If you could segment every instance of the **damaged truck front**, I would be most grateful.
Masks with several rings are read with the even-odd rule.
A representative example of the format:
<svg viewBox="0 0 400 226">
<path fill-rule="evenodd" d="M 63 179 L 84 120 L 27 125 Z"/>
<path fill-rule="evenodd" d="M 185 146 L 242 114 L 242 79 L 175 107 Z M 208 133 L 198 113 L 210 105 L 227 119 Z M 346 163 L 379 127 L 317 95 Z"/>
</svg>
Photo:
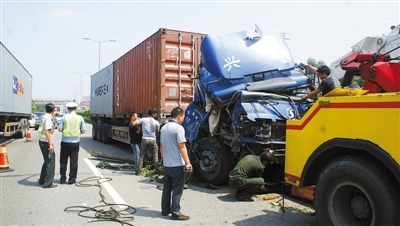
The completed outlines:
<svg viewBox="0 0 400 226">
<path fill-rule="evenodd" d="M 306 111 L 309 103 L 300 101 L 303 92 L 310 87 L 308 78 L 304 75 L 295 70 L 294 62 L 289 49 L 282 35 L 278 33 L 262 33 L 257 29 L 258 36 L 249 37 L 245 31 L 221 35 L 209 35 L 204 38 L 201 44 L 201 50 L 202 60 L 198 67 L 196 76 L 188 75 L 195 83 L 194 87 L 195 91 L 193 101 L 187 108 L 185 112 L 185 120 L 183 124 L 185 131 L 189 153 L 196 175 L 200 181 L 215 185 L 220 185 L 227 182 L 229 173 L 236 163 L 246 155 L 253 154 L 258 155 L 265 150 L 269 151 L 271 158 L 263 176 L 267 182 L 278 182 L 283 180 L 284 175 L 286 120 L 298 118 Z"/>
</svg>

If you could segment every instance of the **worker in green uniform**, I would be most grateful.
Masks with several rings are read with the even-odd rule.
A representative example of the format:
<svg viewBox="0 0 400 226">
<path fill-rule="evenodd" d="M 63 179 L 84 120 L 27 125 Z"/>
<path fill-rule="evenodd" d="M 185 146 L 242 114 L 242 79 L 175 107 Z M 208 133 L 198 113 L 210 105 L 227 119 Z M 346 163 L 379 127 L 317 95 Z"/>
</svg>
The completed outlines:
<svg viewBox="0 0 400 226">
<path fill-rule="evenodd" d="M 229 174 L 229 184 L 234 188 L 238 190 L 235 193 L 235 197 L 240 201 L 253 201 L 252 197 L 259 192 L 265 192 L 264 179 L 261 177 L 263 173 L 265 167 L 269 160 L 269 155 L 267 151 L 265 151 L 258 156 L 254 155 L 248 155 L 241 159 L 234 168 Z"/>
</svg>

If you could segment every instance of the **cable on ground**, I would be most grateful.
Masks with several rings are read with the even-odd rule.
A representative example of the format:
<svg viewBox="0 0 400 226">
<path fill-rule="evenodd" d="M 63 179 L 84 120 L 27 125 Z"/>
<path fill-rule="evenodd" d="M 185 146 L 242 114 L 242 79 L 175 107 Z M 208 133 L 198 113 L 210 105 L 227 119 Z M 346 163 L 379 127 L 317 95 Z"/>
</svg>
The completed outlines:
<svg viewBox="0 0 400 226">
<path fill-rule="evenodd" d="M 89 218 L 88 223 L 96 222 L 101 221 L 112 221 L 120 223 L 122 225 L 129 225 L 133 226 L 134 225 L 128 222 L 133 221 L 134 217 L 132 215 L 136 213 L 136 209 L 130 205 L 124 204 L 117 204 L 107 203 L 103 194 L 102 193 L 102 188 L 100 185 L 101 183 L 108 182 L 112 180 L 111 178 L 103 178 L 95 176 L 87 178 L 76 183 L 75 185 L 81 187 L 89 187 L 94 186 L 99 187 L 99 194 L 104 205 L 94 206 L 96 207 L 80 206 L 71 206 L 64 209 L 64 212 L 78 212 L 78 215 L 82 217 Z"/>
</svg>

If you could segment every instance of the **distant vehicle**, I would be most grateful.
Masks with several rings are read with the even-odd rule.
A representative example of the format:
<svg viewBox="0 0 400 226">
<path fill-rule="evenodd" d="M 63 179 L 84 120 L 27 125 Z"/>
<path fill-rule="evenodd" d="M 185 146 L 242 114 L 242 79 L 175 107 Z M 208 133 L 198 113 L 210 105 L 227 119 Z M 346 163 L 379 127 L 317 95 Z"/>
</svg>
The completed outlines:
<svg viewBox="0 0 400 226">
<path fill-rule="evenodd" d="M 35 122 L 35 127 L 34 125 L 35 130 L 38 130 L 39 127 L 42 122 L 42 116 L 46 113 L 44 112 L 36 112 L 33 114 L 36 114 L 38 116 Z M 59 122 L 59 121 L 56 116 L 52 116 L 54 117 L 54 120 L 55 128 L 58 128 Z"/>
<path fill-rule="evenodd" d="M 35 123 L 37 118 L 37 115 L 35 114 L 31 114 L 31 116 L 29 120 L 28 119 L 28 123 L 30 128 L 34 128 L 35 127 Z"/>
<path fill-rule="evenodd" d="M 37 116 L 35 122 L 34 129 L 37 130 L 38 130 L 39 127 L 41 123 L 42 119 L 42 116 L 46 113 L 44 112 L 35 112 L 33 113 Z"/>
</svg>

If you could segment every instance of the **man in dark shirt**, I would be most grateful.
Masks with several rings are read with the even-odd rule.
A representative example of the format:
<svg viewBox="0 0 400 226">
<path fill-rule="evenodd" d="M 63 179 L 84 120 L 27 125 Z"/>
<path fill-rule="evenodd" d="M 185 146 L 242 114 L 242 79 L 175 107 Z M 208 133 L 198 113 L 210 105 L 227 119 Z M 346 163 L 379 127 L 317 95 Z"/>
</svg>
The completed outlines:
<svg viewBox="0 0 400 226">
<path fill-rule="evenodd" d="M 139 161 L 140 149 L 140 145 L 142 138 L 142 133 L 140 128 L 139 125 L 133 126 L 133 123 L 138 120 L 138 116 L 136 112 L 131 112 L 130 117 L 129 130 L 130 140 L 130 144 L 133 150 L 134 158 L 135 171 L 138 172 L 139 168 L 138 165 Z"/>
<path fill-rule="evenodd" d="M 321 92 L 323 96 L 340 85 L 339 81 L 334 77 L 330 75 L 330 70 L 328 66 L 324 65 L 320 66 L 318 69 L 312 66 L 307 64 L 306 67 L 310 68 L 310 69 L 313 73 L 317 74 L 322 81 L 319 87 L 313 91 L 309 93 L 303 97 L 302 98 L 303 101 L 316 95 Z"/>
<path fill-rule="evenodd" d="M 248 155 L 241 159 L 234 168 L 229 174 L 229 183 L 233 188 L 237 189 L 235 196 L 239 201 L 253 201 L 252 196 L 256 194 L 261 191 L 261 192 L 265 191 L 264 183 L 264 179 L 261 177 L 263 173 L 264 169 L 266 165 L 269 160 L 269 156 L 267 151 L 265 151 L 259 155 L 261 156 L 252 155 Z"/>
</svg>

